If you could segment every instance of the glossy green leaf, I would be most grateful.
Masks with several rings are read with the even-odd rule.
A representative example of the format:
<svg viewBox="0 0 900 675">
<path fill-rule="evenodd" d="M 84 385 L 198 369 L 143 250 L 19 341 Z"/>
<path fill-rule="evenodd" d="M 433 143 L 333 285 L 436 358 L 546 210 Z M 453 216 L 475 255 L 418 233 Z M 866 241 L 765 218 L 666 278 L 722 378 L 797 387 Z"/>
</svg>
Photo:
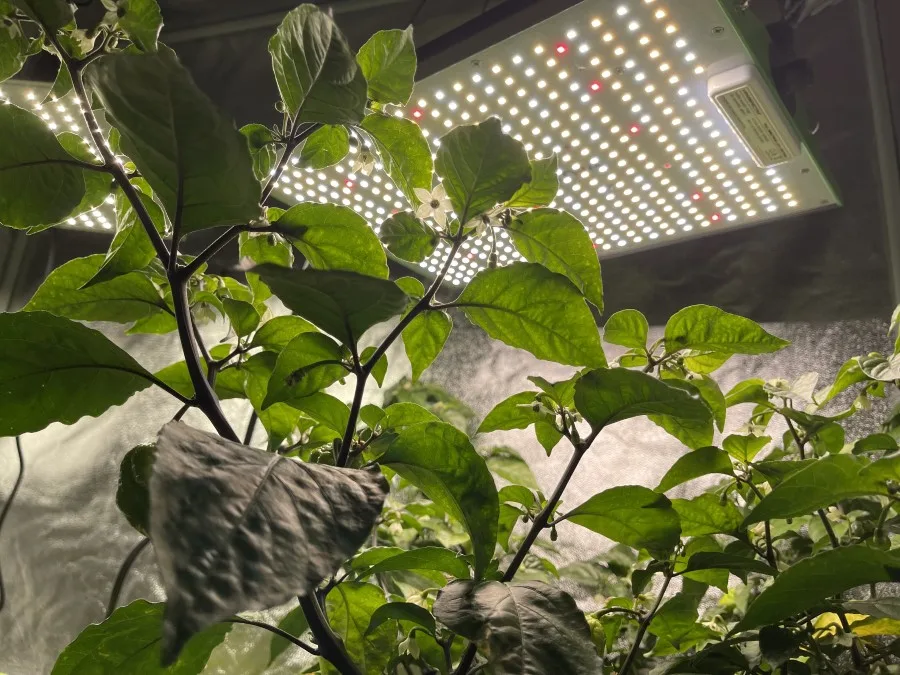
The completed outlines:
<svg viewBox="0 0 900 675">
<path fill-rule="evenodd" d="M 599 493 L 567 514 L 566 519 L 600 534 L 614 541 L 634 548 L 655 551 L 671 551 L 679 541 L 681 531 L 678 518 L 669 499 L 658 493 L 641 486 L 618 486 Z"/>
<path fill-rule="evenodd" d="M 402 336 L 404 347 L 412 368 L 412 378 L 413 382 L 417 381 L 422 374 L 433 362 L 443 349 L 452 329 L 452 319 L 445 311 L 429 311 L 416 316 L 402 332 Z"/>
<path fill-rule="evenodd" d="M 500 402 L 491 410 L 478 427 L 477 433 L 485 433 L 498 430 L 524 429 L 536 423 L 548 419 L 548 413 L 534 409 L 537 397 L 537 392 L 526 391 L 515 394 Z"/>
<path fill-rule="evenodd" d="M 819 405 L 823 405 L 830 401 L 854 385 L 865 381 L 869 378 L 862 370 L 859 357 L 853 357 L 843 364 L 836 375 L 834 381 L 831 386 L 823 389 L 816 393 L 816 400 Z"/>
<path fill-rule="evenodd" d="M 685 593 L 680 593 L 666 601 L 659 609 L 648 626 L 648 632 L 657 636 L 662 643 L 669 645 L 677 651 L 685 651 L 691 647 L 700 644 L 717 636 L 711 629 L 699 623 L 697 598 Z M 657 644 L 657 652 L 661 645 Z"/>
<path fill-rule="evenodd" d="M 803 638 L 800 634 L 785 628 L 774 626 L 763 626 L 759 632 L 759 648 L 763 657 L 772 668 L 780 666 L 789 660 L 791 656 L 796 655 L 798 646 L 803 642 Z M 783 668 L 784 672 L 794 672 Z"/>
<path fill-rule="evenodd" d="M 385 604 L 384 592 L 379 588 L 370 584 L 355 582 L 344 582 L 334 587 L 326 596 L 325 608 L 330 626 L 343 642 L 349 656 L 362 673 L 369 674 L 382 673 L 390 659 L 397 628 L 389 623 L 385 623 L 369 632 L 367 630 L 376 611 Z M 323 674 L 335 675 L 339 672 L 326 659 L 320 659 Z"/>
<path fill-rule="evenodd" d="M 74 23 L 74 7 L 65 0 L 10 0 L 12 5 L 40 24 L 52 30 L 57 30 Z"/>
<path fill-rule="evenodd" d="M 301 607 L 297 606 L 286 614 L 278 623 L 278 627 L 296 637 L 303 635 L 308 629 L 308 623 Z M 282 653 L 293 646 L 293 643 L 277 635 L 273 635 L 270 644 L 270 653 L 269 662 L 270 664 Z"/>
<path fill-rule="evenodd" d="M 122 404 L 135 393 L 150 386 L 153 376 L 131 357 L 102 334 L 77 322 L 42 311 L 15 313 L 0 313 L 0 437 L 17 435 L 41 430 L 54 421 L 70 425 L 85 416 L 96 417 L 113 406 Z"/>
<path fill-rule="evenodd" d="M 268 264 L 253 269 L 290 310 L 304 318 L 347 345 L 355 344 L 366 331 L 373 326 L 403 312 L 409 299 L 395 283 L 351 272 L 327 270 L 291 270 Z"/>
<path fill-rule="evenodd" d="M 51 671 L 51 675 L 119 675 L 123 673 L 132 673 L 144 675 L 199 675 L 204 669 L 212 651 L 222 642 L 233 625 L 226 623 L 215 624 L 195 635 L 186 643 L 177 661 L 169 669 L 161 666 L 161 648 L 165 603 L 151 603 L 145 600 L 137 600 L 126 606 L 120 607 L 101 623 L 89 625 L 63 650 Z"/>
<path fill-rule="evenodd" d="M 752 461 L 760 451 L 766 447 L 771 440 L 770 436 L 757 436 L 750 434 L 745 435 L 737 434 L 732 434 L 723 439 L 722 444 L 723 449 L 732 457 L 738 461 L 746 464 Z"/>
<path fill-rule="evenodd" d="M 415 188 L 430 190 L 432 186 L 434 165 L 430 148 L 419 126 L 410 120 L 380 113 L 368 114 L 361 124 L 361 128 L 371 138 L 386 173 L 412 206 L 418 205 L 419 201 L 415 195 Z"/>
<path fill-rule="evenodd" d="M 91 64 L 86 73 L 90 85 L 104 107 L 107 119 L 121 134 L 121 146 L 158 198 L 172 223 L 180 224 L 180 232 L 184 234 L 210 227 L 245 223 L 259 217 L 260 185 L 253 172 L 253 163 L 245 139 L 232 124 L 197 87 L 189 74 L 170 49 L 161 46 L 158 52 L 137 54 L 123 52 L 104 56 Z"/>
<path fill-rule="evenodd" d="M 702 375 L 686 381 L 698 392 L 700 397 L 707 406 L 712 414 L 716 426 L 721 433 L 724 429 L 726 419 L 727 405 L 724 395 L 715 380 L 707 375 Z"/>
<path fill-rule="evenodd" d="M 659 426 L 686 446 L 693 450 L 710 445 L 713 441 L 714 434 L 712 416 L 704 420 L 698 419 L 687 419 L 673 416 L 647 415 L 648 419 Z"/>
<path fill-rule="evenodd" d="M 321 270 L 344 270 L 386 279 L 388 270 L 385 252 L 379 240 L 364 218 L 347 206 L 306 202 L 294 206 L 283 213 L 272 225 L 275 230 L 285 236 L 306 258 L 312 267 Z"/>
<path fill-rule="evenodd" d="M 18 230 L 57 223 L 65 219 L 78 206 L 85 194 L 84 171 L 79 164 L 64 148 L 40 118 L 11 104 L 0 105 L 0 135 L 3 139 L 0 149 L 0 223 Z"/>
<path fill-rule="evenodd" d="M 427 422 L 439 422 L 441 419 L 422 406 L 409 402 L 397 402 L 385 408 L 385 416 L 381 425 L 387 429 L 398 429 L 416 424 Z"/>
<path fill-rule="evenodd" d="M 743 516 L 733 502 L 711 493 L 704 493 L 692 499 L 672 499 L 672 506 L 677 513 L 681 524 L 683 536 L 701 536 L 711 534 L 731 534 L 742 528 Z"/>
<path fill-rule="evenodd" d="M 393 571 L 414 570 L 431 570 L 445 573 L 458 578 L 469 578 L 470 574 L 469 566 L 461 556 L 455 552 L 445 548 L 435 547 L 425 547 L 406 550 L 398 549 L 392 554 L 377 561 L 361 573 L 361 577 Z"/>
<path fill-rule="evenodd" d="M 859 473 L 865 464 L 859 459 L 850 455 L 831 455 L 823 458 L 787 476 L 750 512 L 745 521 L 745 526 L 766 520 L 789 518 L 810 513 L 844 499 L 882 492 L 882 488 L 874 481 Z"/>
<path fill-rule="evenodd" d="M 683 589 L 687 592 L 692 592 L 692 584 L 703 584 L 720 589 L 723 593 L 727 593 L 728 589 L 729 573 L 726 569 L 712 568 L 702 568 L 692 571 L 687 571 L 687 565 L 690 560 L 699 555 L 717 554 L 722 552 L 722 547 L 714 536 L 709 535 L 690 538 L 684 545 L 675 562 L 674 571 L 676 575 L 682 574 L 687 581 Z M 742 574 L 742 579 L 746 579 L 746 574 Z"/>
<path fill-rule="evenodd" d="M 10 20 L 3 20 L 0 26 L 0 83 L 17 74 L 24 65 L 27 59 L 30 41 L 23 31 L 19 22 Z M 1 20 L 8 17 L 0 17 Z"/>
<path fill-rule="evenodd" d="M 645 415 L 657 415 L 689 421 L 705 422 L 710 420 L 710 413 L 704 404 L 683 390 L 671 386 L 646 374 L 622 368 L 605 370 L 596 370 L 583 375 L 575 385 L 575 404 L 577 409 L 596 431 L 624 419 Z"/>
<path fill-rule="evenodd" d="M 254 332 L 260 323 L 260 315 L 256 308 L 250 303 L 240 300 L 236 300 L 232 298 L 223 298 L 222 303 L 226 314 L 235 332 L 238 337 L 244 337 Z"/>
<path fill-rule="evenodd" d="M 540 489 L 536 479 L 528 464 L 516 450 L 505 446 L 500 446 L 483 451 L 488 468 L 496 475 L 517 486 L 523 486 L 535 490 Z"/>
<path fill-rule="evenodd" d="M 728 645 L 714 644 L 693 653 L 675 660 L 663 671 L 663 675 L 684 675 L 688 674 L 707 675 L 713 673 L 717 675 L 734 675 L 738 673 L 743 673 L 750 669 L 750 664 L 742 652 L 736 647 Z"/>
<path fill-rule="evenodd" d="M 415 46 L 413 40 L 413 27 L 410 26 L 404 30 L 385 30 L 376 32 L 360 49 L 357 55 L 357 60 L 367 82 L 369 98 L 382 104 L 406 105 L 412 92 L 417 64 Z"/>
<path fill-rule="evenodd" d="M 349 152 L 350 148 L 349 133 L 345 126 L 337 125 L 323 125 L 309 136 L 304 143 L 300 151 L 300 162 L 304 167 L 317 170 L 329 167 L 343 160 Z"/>
<path fill-rule="evenodd" d="M 145 536 L 149 536 L 149 519 L 150 515 L 149 486 L 155 454 L 155 446 L 150 444 L 136 446 L 127 453 L 121 462 L 116 497 L 116 505 L 132 527 Z"/>
<path fill-rule="evenodd" d="M 280 352 L 295 338 L 303 333 L 312 332 L 316 330 L 312 324 L 298 316 L 290 315 L 275 317 L 266 322 L 258 329 L 250 343 L 250 347 L 259 347 L 269 351 Z"/>
<path fill-rule="evenodd" d="M 380 237 L 387 249 L 394 255 L 403 260 L 411 262 L 420 262 L 431 255 L 435 250 L 439 240 L 435 232 L 412 212 L 406 211 L 394 214 L 383 221 L 380 227 Z"/>
<path fill-rule="evenodd" d="M 266 181 L 277 164 L 279 153 L 272 130 L 264 125 L 253 123 L 240 127 L 240 133 L 245 136 L 252 161 L 254 174 L 259 181 Z"/>
<path fill-rule="evenodd" d="M 83 170 L 83 177 L 85 188 L 85 193 L 77 206 L 69 214 L 69 219 L 91 211 L 102 205 L 112 193 L 113 187 L 113 180 L 110 174 L 103 171 L 91 170 Z M 65 131 L 57 135 L 57 139 L 68 154 L 87 165 L 99 166 L 97 159 L 93 156 L 83 138 L 74 132 Z M 42 231 L 43 227 L 31 228 L 28 233 Z"/>
<path fill-rule="evenodd" d="M 861 487 L 867 487 L 871 490 L 876 490 L 880 495 L 884 493 L 883 481 L 889 481 L 900 482 L 900 454 L 883 457 L 862 468 L 858 477 L 858 482 L 862 483 Z"/>
<path fill-rule="evenodd" d="M 585 297 L 602 312 L 603 306 L 603 290 L 598 259 L 594 246 L 583 224 L 567 212 L 546 208 L 541 208 L 523 213 L 510 221 L 507 231 L 519 253 L 528 261 L 540 264 L 552 271 L 565 276 L 583 293 Z"/>
<path fill-rule="evenodd" d="M 253 355 L 240 366 L 245 376 L 244 390 L 268 435 L 268 446 L 270 450 L 279 446 L 296 428 L 300 414 L 298 410 L 283 403 L 275 403 L 263 409 L 263 405 L 277 358 L 274 353 L 266 351 Z"/>
<path fill-rule="evenodd" d="M 686 573 L 702 570 L 717 569 L 724 569 L 739 575 L 749 572 L 771 576 L 777 575 L 776 570 L 760 560 L 739 555 L 722 552 L 698 552 L 691 556 L 685 569 Z"/>
<path fill-rule="evenodd" d="M 743 403 L 748 403 L 763 404 L 768 403 L 768 396 L 763 387 L 765 383 L 762 379 L 752 378 L 739 383 L 726 393 L 725 397 L 726 401 L 726 406 L 729 407 Z"/>
<path fill-rule="evenodd" d="M 625 309 L 614 313 L 608 318 L 603 330 L 603 339 L 609 343 L 636 349 L 645 349 L 649 330 L 649 324 L 643 314 L 637 310 L 631 309 Z"/>
<path fill-rule="evenodd" d="M 871 583 L 900 581 L 900 557 L 894 552 L 888 552 L 859 545 L 853 545 L 825 551 L 800 561 L 781 572 L 772 584 L 768 587 L 750 604 L 744 617 L 731 632 L 736 633 L 775 623 L 787 617 L 797 614 L 833 596 L 855 587 Z"/>
<path fill-rule="evenodd" d="M 335 397 L 323 392 L 317 392 L 301 399 L 294 400 L 291 406 L 300 410 L 310 417 L 334 431 L 337 436 L 341 436 L 349 423 L 350 411 L 346 404 Z"/>
<path fill-rule="evenodd" d="M 429 611 L 421 606 L 405 602 L 391 602 L 377 608 L 372 615 L 369 625 L 365 632 L 367 634 L 371 633 L 390 620 L 403 621 L 410 624 L 414 624 L 425 629 L 430 634 L 434 634 L 436 630 L 435 620 Z"/>
<path fill-rule="evenodd" d="M 477 216 L 512 198 L 515 193 L 532 178 L 531 169 L 527 155 L 522 144 L 502 132 L 500 118 L 492 117 L 478 124 L 458 126 L 442 137 L 435 162 L 435 168 L 447 193 L 459 222 L 465 224 Z"/>
<path fill-rule="evenodd" d="M 693 305 L 676 312 L 666 324 L 665 333 L 666 352 L 670 353 L 685 349 L 713 352 L 723 354 L 762 354 L 778 351 L 790 343 L 767 333 L 763 328 L 753 321 L 708 305 Z"/>
<path fill-rule="evenodd" d="M 291 267 L 293 260 L 293 251 L 290 245 L 279 237 L 269 234 L 255 234 L 248 232 L 242 232 L 239 236 L 239 254 L 241 259 L 248 258 L 255 264 L 271 263 L 285 267 Z"/>
<path fill-rule="evenodd" d="M 190 427 L 180 422 L 169 422 L 159 433 L 151 489 L 151 534 L 168 600 L 163 641 L 163 663 L 171 663 L 190 636 L 246 607 L 268 607 L 286 602 L 289 598 L 310 593 L 365 542 L 380 512 L 389 486 L 377 470 L 356 470 L 301 462 L 251 448 Z M 184 516 L 186 503 L 191 503 L 189 519 Z"/>
<path fill-rule="evenodd" d="M 490 672 L 499 675 L 544 675 L 555 672 L 571 675 L 595 675 L 602 672 L 602 664 L 591 642 L 589 628 L 583 614 L 569 595 L 549 585 L 534 581 L 520 584 L 506 584 L 494 581 L 478 584 L 466 581 L 452 583 L 439 593 L 433 608 L 434 616 L 456 633 L 479 642 L 488 658 Z"/>
<path fill-rule="evenodd" d="M 154 284 L 147 276 L 139 272 L 133 272 L 118 276 L 108 281 L 83 288 L 97 273 L 105 259 L 101 253 L 83 258 L 75 258 L 58 267 L 50 273 L 25 307 L 24 311 L 44 311 L 67 318 L 85 321 L 110 321 L 120 323 L 130 323 L 158 313 L 171 313 Z"/>
<path fill-rule="evenodd" d="M 713 474 L 733 475 L 732 463 L 728 453 L 716 447 L 708 446 L 689 452 L 678 459 L 666 473 L 657 487 L 657 492 L 665 492 L 679 485 L 698 477 Z"/>
<path fill-rule="evenodd" d="M 421 490 L 436 504 L 463 525 L 470 537 L 475 558 L 476 577 L 480 579 L 492 557 L 497 535 L 497 524 L 499 504 L 493 478 L 483 458 L 475 451 L 466 435 L 449 424 L 438 422 L 411 425 L 403 430 L 380 459 L 380 463 L 392 469 Z"/>
<path fill-rule="evenodd" d="M 898 450 L 898 445 L 896 439 L 891 435 L 884 433 L 875 433 L 857 440 L 854 444 L 852 452 L 856 455 L 871 452 L 885 451 L 892 452 Z"/>
<path fill-rule="evenodd" d="M 163 22 L 161 12 L 156 0 L 117 0 L 116 4 L 119 10 L 118 15 L 118 25 L 125 33 L 128 38 L 143 51 L 156 51 L 158 38 Z"/>
<path fill-rule="evenodd" d="M 894 381 L 900 379 L 900 355 L 896 354 L 889 356 L 874 353 L 867 356 L 859 358 L 859 364 L 861 372 L 872 379 L 880 381 Z"/>
<path fill-rule="evenodd" d="M 388 363 L 386 354 L 382 354 L 376 362 L 371 366 L 370 374 L 380 388 L 382 387 L 388 368 Z M 371 360 L 378 348 L 374 345 L 366 348 L 360 355 L 360 362 L 364 364 Z"/>
<path fill-rule="evenodd" d="M 559 190 L 558 167 L 558 159 L 555 153 L 546 158 L 530 160 L 531 171 L 532 175 L 531 179 L 520 187 L 506 205 L 511 208 L 532 208 L 548 206 L 553 202 Z"/>
<path fill-rule="evenodd" d="M 577 288 L 566 278 L 550 271 L 538 264 L 518 262 L 504 267 L 480 270 L 455 302 L 472 322 L 480 327 L 492 337 L 514 347 L 525 349 L 538 358 L 576 366 L 606 367 L 606 360 L 600 343 L 599 332 L 591 312 Z"/>
<path fill-rule="evenodd" d="M 545 421 L 535 423 L 535 436 L 541 446 L 549 456 L 558 443 L 562 440 L 563 434 L 559 431 L 555 425 Z"/>
<path fill-rule="evenodd" d="M 366 82 L 345 37 L 330 16 L 314 5 L 303 4 L 290 11 L 281 23 L 268 45 L 278 88 L 289 115 L 298 122 L 332 124 L 356 124 L 363 118 L 366 101 Z"/>
</svg>

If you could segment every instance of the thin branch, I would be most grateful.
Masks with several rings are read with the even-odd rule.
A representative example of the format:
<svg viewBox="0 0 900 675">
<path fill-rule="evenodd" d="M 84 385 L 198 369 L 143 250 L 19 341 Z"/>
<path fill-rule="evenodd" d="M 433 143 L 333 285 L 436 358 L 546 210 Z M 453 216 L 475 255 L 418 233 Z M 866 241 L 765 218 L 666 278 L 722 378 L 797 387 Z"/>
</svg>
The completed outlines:
<svg viewBox="0 0 900 675">
<path fill-rule="evenodd" d="M 203 340 L 192 312 L 190 312 L 189 319 L 190 317 L 192 333 L 202 357 L 208 369 L 208 375 L 211 375 L 213 367 L 216 362 L 213 360 L 208 351 Z"/>
<path fill-rule="evenodd" d="M 243 440 L 243 445 L 250 445 L 254 433 L 256 428 L 259 417 L 255 409 L 252 412 L 246 428 Z"/>
<path fill-rule="evenodd" d="M 236 225 L 231 227 L 218 237 L 211 243 L 187 265 L 181 268 L 178 273 L 181 278 L 188 280 L 192 276 L 217 253 L 239 234 L 245 231 L 251 231 L 254 229 L 248 225 Z"/>
<path fill-rule="evenodd" d="M 770 520 L 765 520 L 764 525 L 766 549 L 766 558 L 770 566 L 777 569 L 772 539 Z M 753 482 L 751 476 L 746 479 L 737 478 L 738 482 L 743 482 L 747 484 L 761 502 L 764 497 L 761 492 Z"/>
<path fill-rule="evenodd" d="M 24 460 L 24 454 L 22 448 L 20 435 L 15 436 L 15 443 L 19 464 L 19 471 L 9 496 L 3 507 L 0 511 L 0 532 L 2 528 L 10 509 L 23 481 L 25 465 Z M 2 570 L 0 570 L 0 611 L 2 611 L 6 602 L 6 594 L 2 574 Z"/>
<path fill-rule="evenodd" d="M 105 173 L 111 173 L 111 169 L 104 165 L 99 165 L 81 161 L 76 159 L 45 159 L 19 163 L 10 166 L 0 167 L 0 172 L 10 169 L 17 169 L 25 167 L 52 164 L 72 165 L 82 169 Z"/>
<path fill-rule="evenodd" d="M 659 609 L 673 575 L 673 569 L 670 565 L 666 571 L 664 581 L 661 589 L 651 610 L 641 621 L 631 649 L 628 654 L 619 672 L 619 675 L 627 675 L 635 659 L 640 648 L 640 645 L 648 627 Z"/>
<path fill-rule="evenodd" d="M 184 404 L 176 413 L 173 417 L 171 421 L 180 421 L 190 408 L 193 407 L 193 403 L 189 402 Z"/>
<path fill-rule="evenodd" d="M 233 617 L 222 621 L 229 623 L 235 623 L 259 627 L 271 632 L 291 642 L 302 649 L 313 655 L 319 656 L 319 650 L 280 628 L 263 622 L 246 619 L 239 617 Z"/>
<path fill-rule="evenodd" d="M 593 613 L 593 617 L 599 618 L 608 614 L 617 613 L 622 613 L 627 614 L 640 621 L 644 616 L 639 612 L 630 608 L 618 607 L 610 607 Z"/>
<path fill-rule="evenodd" d="M 350 421 L 347 426 L 344 434 L 336 461 L 338 466 L 345 466 L 349 459 L 349 454 L 353 438 L 356 428 L 356 423 L 362 404 L 368 374 L 357 369 L 355 390 L 350 410 Z"/>
<path fill-rule="evenodd" d="M 124 560 L 116 576 L 108 603 L 105 617 L 109 618 L 116 608 L 123 586 L 128 574 L 139 555 L 152 541 L 147 537 L 143 537 L 135 546 Z"/>
<path fill-rule="evenodd" d="M 782 414 L 793 437 L 798 448 L 801 460 L 805 459 L 805 452 L 804 448 L 805 442 L 801 438 L 795 426 L 790 418 Z"/>
<path fill-rule="evenodd" d="M 340 640 L 332 630 L 315 595 L 312 593 L 298 598 L 302 610 L 312 633 L 316 640 L 320 655 L 325 658 L 343 675 L 362 675 L 361 671 L 353 662 L 345 650 Z"/>
</svg>

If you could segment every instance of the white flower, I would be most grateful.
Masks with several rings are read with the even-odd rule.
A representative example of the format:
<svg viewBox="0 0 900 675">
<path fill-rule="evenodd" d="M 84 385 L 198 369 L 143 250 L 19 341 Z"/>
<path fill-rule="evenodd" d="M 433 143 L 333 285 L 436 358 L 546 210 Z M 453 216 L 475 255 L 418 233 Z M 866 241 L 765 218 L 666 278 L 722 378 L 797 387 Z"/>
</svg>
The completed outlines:
<svg viewBox="0 0 900 675">
<path fill-rule="evenodd" d="M 358 153 L 351 170 L 354 173 L 361 173 L 365 175 L 369 175 L 373 171 L 375 163 L 375 158 L 373 154 L 366 150 L 362 150 Z"/>
<path fill-rule="evenodd" d="M 489 211 L 479 215 L 469 220 L 465 225 L 464 230 L 468 230 L 472 228 L 471 236 L 476 239 L 482 236 L 487 230 L 489 226 L 495 226 L 499 224 L 498 216 L 502 212 L 504 207 L 500 205 Z"/>
<path fill-rule="evenodd" d="M 452 205 L 442 184 L 439 184 L 431 191 L 421 188 L 415 188 L 414 193 L 421 203 L 416 210 L 416 216 L 423 219 L 431 217 L 442 227 L 446 227 L 447 220 L 446 215 L 452 209 Z"/>
</svg>

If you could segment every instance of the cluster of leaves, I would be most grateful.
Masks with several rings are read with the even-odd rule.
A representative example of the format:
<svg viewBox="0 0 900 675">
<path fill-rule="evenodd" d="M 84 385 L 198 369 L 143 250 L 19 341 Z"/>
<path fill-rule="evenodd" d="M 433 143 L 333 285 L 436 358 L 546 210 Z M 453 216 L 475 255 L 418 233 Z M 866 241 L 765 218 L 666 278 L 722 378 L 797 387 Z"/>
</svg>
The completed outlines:
<svg viewBox="0 0 900 675">
<path fill-rule="evenodd" d="M 154 546 L 168 601 L 131 603 L 84 630 L 61 654 L 52 673 L 199 672 L 235 621 L 270 631 L 272 660 L 294 646 L 317 656 L 306 672 L 372 673 L 632 673 L 651 667 L 660 673 L 817 672 L 888 669 L 900 616 L 893 599 L 845 600 L 848 589 L 897 578 L 898 415 L 880 433 L 848 443 L 841 423 L 900 379 L 900 355 L 871 355 L 848 361 L 832 385 L 819 391 L 813 374 L 789 382 L 750 380 L 723 394 L 712 374 L 735 354 L 761 355 L 787 346 L 752 321 L 703 304 L 677 311 L 653 345 L 644 315 L 629 309 L 606 318 L 602 339 L 627 351 L 609 364 L 595 316 L 604 309 L 599 262 L 581 222 L 550 206 L 557 191 L 556 159 L 532 160 L 496 119 L 450 130 L 433 158 L 418 125 L 388 112 L 412 93 L 416 65 L 411 30 L 378 32 L 355 55 L 330 17 L 309 4 L 290 11 L 269 43 L 283 122 L 237 129 L 196 87 L 172 51 L 156 41 L 162 22 L 154 0 L 103 0 L 109 11 L 95 27 L 80 29 L 66 0 L 0 0 L 0 74 L 9 78 L 38 49 L 61 59 L 53 96 L 78 96 L 95 153 L 68 134 L 53 135 L 34 114 L 9 104 L 0 108 L 0 223 L 37 232 L 113 197 L 118 227 L 107 254 L 75 259 L 54 270 L 21 312 L 0 315 L 0 435 L 16 435 L 100 414 L 149 386 L 161 387 L 180 407 L 152 444 L 135 447 L 124 458 L 116 501 L 127 519 Z M 549 455 L 564 441 L 571 459 L 559 482 L 547 496 L 515 449 L 475 449 L 470 410 L 418 384 L 404 383 L 380 406 L 362 403 L 369 379 L 382 386 L 390 344 L 401 338 L 416 380 L 438 356 L 451 331 L 453 307 L 496 340 L 578 370 L 564 382 L 531 377 L 533 388 L 498 403 L 475 432 L 531 428 Z M 616 486 L 562 512 L 562 495 L 584 456 L 607 426 L 640 416 L 661 427 L 688 448 L 656 488 Z M 302 203 L 285 210 L 270 203 L 272 191 L 289 161 L 320 168 L 342 160 L 353 143 L 360 145 L 410 203 L 374 229 L 355 210 L 334 204 Z M 448 268 L 466 241 L 494 238 L 496 228 L 504 228 L 525 261 L 498 267 L 496 257 L 457 296 L 437 300 Z M 132 333 L 179 333 L 182 357 L 155 374 L 84 322 L 115 321 Z M 617 543 L 605 558 L 556 569 L 551 558 L 557 528 L 565 520 Z M 389 280 L 388 257 L 418 263 L 444 244 L 446 263 L 427 288 L 415 277 Z M 245 271 L 239 278 L 208 273 L 208 259 L 236 238 Z M 242 443 L 218 401 L 244 398 L 254 412 Z M 666 491 L 708 474 L 727 481 L 693 499 L 668 499 Z M 603 609 L 586 613 L 553 581 L 564 575 L 593 593 Z M 733 406 L 753 407 L 746 427 L 712 445 Z M 277 627 L 237 614 L 297 602 Z M 181 250 L 193 233 L 220 227 L 220 237 L 195 257 Z M 203 321 L 226 321 L 226 339 L 208 350 L 197 327 Z M 193 429 L 179 420 L 190 407 L 204 413 L 217 434 Z M 356 384 L 350 405 L 325 390 L 349 378 Z M 846 410 L 826 412 L 851 387 L 859 394 Z M 714 609 L 699 610 L 711 586 L 723 594 Z M 393 319 L 387 337 L 373 342 L 369 328 Z M 265 449 L 250 445 L 257 420 L 266 431 Z M 776 418 L 789 430 L 775 442 L 765 433 Z M 292 313 L 274 316 L 273 297 Z"/>
</svg>

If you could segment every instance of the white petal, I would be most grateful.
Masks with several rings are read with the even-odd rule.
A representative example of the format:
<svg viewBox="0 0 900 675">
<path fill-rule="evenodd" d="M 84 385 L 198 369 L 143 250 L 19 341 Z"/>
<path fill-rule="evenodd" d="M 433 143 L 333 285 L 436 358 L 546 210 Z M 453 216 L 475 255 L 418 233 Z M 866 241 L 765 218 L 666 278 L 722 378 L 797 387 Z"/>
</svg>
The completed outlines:
<svg viewBox="0 0 900 675">
<path fill-rule="evenodd" d="M 453 206 L 450 200 L 446 197 L 440 200 L 439 199 L 439 204 L 438 208 L 448 212 L 453 210 Z"/>
<path fill-rule="evenodd" d="M 414 194 L 424 205 L 432 201 L 432 197 L 431 192 L 425 189 L 421 188 L 414 188 Z"/>
<path fill-rule="evenodd" d="M 423 219 L 429 217 L 432 213 L 432 209 L 427 202 L 422 204 L 417 208 L 415 212 L 416 216 Z"/>
<path fill-rule="evenodd" d="M 445 189 L 442 183 L 439 183 L 433 190 L 431 193 L 431 197 L 437 200 L 442 201 L 447 199 L 447 194 Z"/>
<path fill-rule="evenodd" d="M 446 213 L 442 210 L 439 209 L 434 211 L 433 216 L 434 220 L 443 228 L 445 228 L 447 223 L 446 218 Z"/>
</svg>

